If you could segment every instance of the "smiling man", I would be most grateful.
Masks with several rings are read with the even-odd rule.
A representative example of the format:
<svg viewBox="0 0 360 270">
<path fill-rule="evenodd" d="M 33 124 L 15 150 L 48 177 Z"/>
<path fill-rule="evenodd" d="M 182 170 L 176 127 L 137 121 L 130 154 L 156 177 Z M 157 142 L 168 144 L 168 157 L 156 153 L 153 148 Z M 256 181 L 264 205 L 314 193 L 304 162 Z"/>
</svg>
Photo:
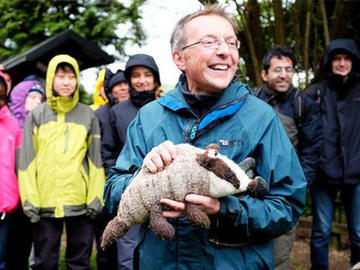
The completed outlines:
<svg viewBox="0 0 360 270">
<path fill-rule="evenodd" d="M 220 152 L 238 163 L 251 155 L 257 160 L 256 172 L 268 181 L 269 193 L 262 199 L 257 199 L 244 195 L 239 197 L 227 196 L 220 199 L 192 194 L 187 196 L 184 203 L 165 198 L 158 202 L 158 214 L 166 217 L 176 230 L 176 236 L 171 240 L 161 240 L 151 231 L 146 223 L 142 225 L 134 258 L 134 265 L 141 269 L 247 269 L 273 269 L 273 263 L 271 238 L 285 233 L 295 225 L 303 209 L 305 197 L 306 181 L 296 154 L 274 111 L 264 103 L 252 95 L 248 86 L 237 81 L 235 75 L 239 58 L 240 43 L 237 39 L 235 24 L 219 5 L 210 5 L 197 12 L 187 15 L 177 23 L 171 37 L 171 44 L 173 60 L 182 73 L 175 88 L 161 98 L 142 107 L 128 129 L 126 143 L 117 161 L 116 166 L 112 168 L 105 186 L 105 201 L 110 211 L 115 212 L 122 194 L 140 167 L 145 166 L 153 173 L 161 170 L 177 158 L 173 145 L 186 142 L 202 148 L 211 143 L 219 144 Z M 195 205 L 208 214 L 211 220 L 210 229 L 192 227 L 188 219 L 183 216 L 186 207 L 195 207 Z M 166 210 L 162 210 L 162 206 L 167 206 Z"/>
<path fill-rule="evenodd" d="M 318 107 L 312 99 L 304 95 L 298 90 L 293 87 L 292 80 L 295 73 L 294 67 L 296 64 L 296 60 L 292 51 L 287 46 L 277 45 L 272 48 L 263 58 L 261 74 L 262 78 L 265 83 L 263 86 L 255 91 L 255 95 L 272 106 L 279 117 L 293 145 L 296 150 L 306 177 L 309 183 L 313 181 L 315 174 L 315 168 L 319 160 L 319 149 L 321 141 L 321 121 Z M 295 229 L 279 237 L 274 240 L 274 254 L 275 270 L 287 270 L 290 266 L 290 254 L 295 235 Z"/>
</svg>

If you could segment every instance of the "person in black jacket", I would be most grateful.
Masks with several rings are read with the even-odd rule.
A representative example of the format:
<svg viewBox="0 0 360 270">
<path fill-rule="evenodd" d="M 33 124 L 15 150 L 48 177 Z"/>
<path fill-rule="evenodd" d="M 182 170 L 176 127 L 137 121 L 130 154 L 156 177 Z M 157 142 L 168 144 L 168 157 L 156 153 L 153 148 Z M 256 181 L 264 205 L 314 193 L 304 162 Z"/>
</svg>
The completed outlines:
<svg viewBox="0 0 360 270">
<path fill-rule="evenodd" d="M 313 212 L 313 221 L 311 243 L 311 257 L 312 269 L 329 269 L 328 247 L 331 233 L 331 226 L 335 209 L 335 202 L 338 192 L 341 192 L 341 200 L 345 208 L 351 246 L 351 265 L 355 265 L 360 259 L 360 216 L 358 208 L 360 204 L 360 98 L 360 87 L 359 68 L 360 52 L 354 41 L 350 39 L 339 39 L 331 41 L 325 52 L 324 67 L 327 74 L 326 79 L 309 87 L 307 94 L 317 102 L 321 110 L 323 141 L 321 145 L 321 155 L 315 180 L 311 187 Z"/>
<path fill-rule="evenodd" d="M 104 88 L 108 102 L 102 106 L 99 107 L 95 112 L 99 120 L 101 135 L 101 151 L 104 169 L 106 174 L 108 173 L 109 169 L 113 166 L 120 151 L 112 137 L 114 132 L 112 130 L 113 128 L 110 119 L 110 111 L 113 106 L 119 102 L 125 101 L 129 98 L 128 89 L 128 84 L 123 71 L 119 69 L 114 75 L 109 69 L 105 69 Z M 106 250 L 102 250 L 100 247 L 101 237 L 106 225 L 113 218 L 106 207 L 104 207 L 97 220 L 96 238 L 97 248 L 97 270 L 117 270 L 117 248 L 114 246 Z M 109 147 L 116 149 L 114 152 L 108 151 Z"/>
<path fill-rule="evenodd" d="M 256 96 L 266 102 L 273 107 L 281 121 L 297 153 L 308 182 L 309 184 L 313 181 L 315 174 L 315 167 L 319 160 L 319 149 L 321 141 L 321 121 L 318 107 L 312 99 L 304 95 L 292 85 L 292 80 L 295 73 L 294 67 L 296 64 L 296 60 L 292 51 L 286 46 L 276 45 L 263 58 L 261 74 L 262 78 L 265 83 L 262 87 L 254 91 Z M 290 257 L 290 252 L 293 244 L 295 233 L 295 228 L 287 234 L 280 236 L 274 240 L 274 260 L 275 270 L 285 270 L 289 269 Z"/>
<path fill-rule="evenodd" d="M 124 74 L 129 84 L 130 99 L 124 102 L 119 103 L 111 108 L 110 117 L 112 122 L 113 142 L 108 145 L 113 147 L 108 147 L 107 151 L 111 152 L 113 156 L 118 156 L 125 142 L 128 125 L 135 117 L 138 110 L 143 106 L 151 101 L 155 100 L 156 96 L 161 92 L 161 84 L 159 70 L 155 60 L 150 55 L 142 54 L 137 54 L 130 57 L 126 64 Z M 118 269 L 125 270 L 133 269 L 133 254 L 139 230 L 139 225 L 132 227 L 124 237 L 119 240 L 117 244 L 118 254 Z M 105 163 L 115 165 L 116 160 L 105 160 Z"/>
</svg>

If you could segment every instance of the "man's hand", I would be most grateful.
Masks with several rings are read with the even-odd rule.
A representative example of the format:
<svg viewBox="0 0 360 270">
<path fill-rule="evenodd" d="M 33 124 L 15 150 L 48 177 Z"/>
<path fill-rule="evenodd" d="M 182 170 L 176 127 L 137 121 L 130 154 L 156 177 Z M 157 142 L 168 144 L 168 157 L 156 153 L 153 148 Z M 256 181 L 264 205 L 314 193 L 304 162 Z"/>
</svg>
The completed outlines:
<svg viewBox="0 0 360 270">
<path fill-rule="evenodd" d="M 198 195 L 194 194 L 190 194 L 185 197 L 186 202 L 188 202 L 196 205 L 204 212 L 209 215 L 212 215 L 218 213 L 220 209 L 220 204 L 219 200 L 208 196 Z M 164 211 L 163 210 L 162 215 L 167 218 L 176 218 L 182 216 L 184 213 L 185 208 L 185 204 L 182 202 L 180 202 L 168 199 L 161 199 L 161 203 L 175 210 Z"/>
<path fill-rule="evenodd" d="M 174 144 L 170 141 L 168 140 L 153 148 L 152 149 L 145 157 L 143 163 L 143 167 L 146 167 L 151 173 L 155 173 L 163 170 L 165 166 L 170 164 L 175 157 L 176 155 L 176 150 Z"/>
</svg>

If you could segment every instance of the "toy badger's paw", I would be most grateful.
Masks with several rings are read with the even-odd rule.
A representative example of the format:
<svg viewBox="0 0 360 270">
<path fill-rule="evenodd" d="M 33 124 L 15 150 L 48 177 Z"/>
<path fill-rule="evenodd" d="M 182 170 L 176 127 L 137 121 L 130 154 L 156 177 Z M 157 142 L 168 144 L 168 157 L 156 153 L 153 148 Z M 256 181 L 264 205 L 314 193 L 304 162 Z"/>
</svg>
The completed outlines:
<svg viewBox="0 0 360 270">
<path fill-rule="evenodd" d="M 210 221 L 208 215 L 200 209 L 197 205 L 190 203 L 185 202 L 185 214 L 190 221 L 192 226 L 197 227 L 208 229 L 210 228 Z"/>
<path fill-rule="evenodd" d="M 110 221 L 106 227 L 102 236 L 101 243 L 101 249 L 105 249 L 113 244 L 118 240 L 124 235 L 125 235 L 129 228 L 125 225 L 127 224 L 120 222 L 116 216 L 114 219 Z"/>
<path fill-rule="evenodd" d="M 256 163 L 255 159 L 252 157 L 248 157 L 243 160 L 243 161 L 239 163 L 239 166 L 245 173 L 250 179 L 254 179 L 255 175 L 254 170 Z"/>
<path fill-rule="evenodd" d="M 251 181 L 248 187 L 248 193 L 253 197 L 258 198 L 262 198 L 268 191 L 267 187 L 266 182 L 261 176 L 256 176 L 254 180 Z"/>
<path fill-rule="evenodd" d="M 175 234 L 175 231 L 173 227 L 162 215 L 162 207 L 159 201 L 151 207 L 150 214 L 150 225 L 149 225 L 151 229 L 154 233 L 156 235 L 161 239 L 164 240 L 168 240 L 173 238 Z"/>
</svg>

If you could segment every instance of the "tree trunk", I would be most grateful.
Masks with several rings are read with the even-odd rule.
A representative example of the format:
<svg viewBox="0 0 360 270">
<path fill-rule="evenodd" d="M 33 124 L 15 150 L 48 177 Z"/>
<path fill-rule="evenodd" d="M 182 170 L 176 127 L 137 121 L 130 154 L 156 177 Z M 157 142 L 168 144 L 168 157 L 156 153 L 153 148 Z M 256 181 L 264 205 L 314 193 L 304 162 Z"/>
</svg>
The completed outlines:
<svg viewBox="0 0 360 270">
<path fill-rule="evenodd" d="M 237 11 L 240 16 L 240 20 L 241 26 L 245 27 L 244 28 L 244 32 L 246 40 L 246 41 L 249 51 L 251 62 L 253 69 L 255 77 L 255 84 L 256 86 L 260 86 L 262 84 L 262 80 L 260 74 L 260 68 L 258 60 L 256 56 L 256 51 L 255 46 L 252 35 L 249 28 L 249 22 L 247 17 L 243 11 L 241 7 L 237 2 L 238 1 L 234 1 L 235 5 L 236 5 Z"/>
<path fill-rule="evenodd" d="M 329 32 L 327 16 L 324 0 L 319 0 L 319 7 L 320 9 L 323 26 L 324 34 L 325 46 L 327 47 L 330 41 L 330 36 Z"/>
<path fill-rule="evenodd" d="M 282 0 L 274 0 L 273 2 L 273 6 L 275 18 L 275 44 L 280 44 L 285 45 L 285 39 L 284 22 L 283 17 Z"/>
<path fill-rule="evenodd" d="M 307 0 L 306 15 L 305 27 L 304 44 L 304 50 L 303 59 L 305 74 L 306 74 L 305 79 L 305 88 L 308 84 L 309 80 L 309 44 L 310 32 L 311 16 L 312 0 Z"/>
<path fill-rule="evenodd" d="M 302 1 L 304 0 L 296 0 L 292 9 L 292 15 L 294 20 L 293 27 L 294 34 L 295 40 L 295 44 L 294 51 L 297 61 L 302 62 L 303 47 L 303 37 L 301 33 L 301 28 L 300 24 L 302 11 Z"/>
</svg>

